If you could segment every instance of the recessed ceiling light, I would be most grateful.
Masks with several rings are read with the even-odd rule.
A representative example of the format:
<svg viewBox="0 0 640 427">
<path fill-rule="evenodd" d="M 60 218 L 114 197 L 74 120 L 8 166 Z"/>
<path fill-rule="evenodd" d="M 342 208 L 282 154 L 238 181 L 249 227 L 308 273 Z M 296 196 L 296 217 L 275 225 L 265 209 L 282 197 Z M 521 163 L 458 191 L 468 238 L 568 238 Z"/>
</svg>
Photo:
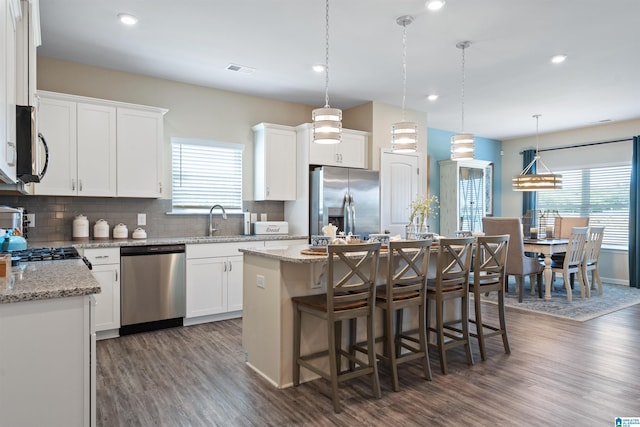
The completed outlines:
<svg viewBox="0 0 640 427">
<path fill-rule="evenodd" d="M 314 72 L 321 73 L 325 71 L 325 66 L 322 64 L 317 64 L 312 67 Z"/>
<path fill-rule="evenodd" d="M 557 64 L 561 63 L 565 61 L 568 55 L 560 54 L 552 57 L 551 60 L 552 63 Z"/>
<path fill-rule="evenodd" d="M 427 99 L 432 102 L 436 101 L 439 97 L 439 95 L 435 94 L 431 94 L 427 96 Z"/>
<path fill-rule="evenodd" d="M 430 10 L 434 11 L 439 10 L 444 6 L 445 2 L 444 0 L 428 0 L 426 3 L 426 7 Z"/>
<path fill-rule="evenodd" d="M 126 25 L 134 25 L 138 22 L 138 18 L 132 15 L 124 13 L 120 13 L 119 15 L 118 13 L 118 17 L 121 22 Z"/>
</svg>

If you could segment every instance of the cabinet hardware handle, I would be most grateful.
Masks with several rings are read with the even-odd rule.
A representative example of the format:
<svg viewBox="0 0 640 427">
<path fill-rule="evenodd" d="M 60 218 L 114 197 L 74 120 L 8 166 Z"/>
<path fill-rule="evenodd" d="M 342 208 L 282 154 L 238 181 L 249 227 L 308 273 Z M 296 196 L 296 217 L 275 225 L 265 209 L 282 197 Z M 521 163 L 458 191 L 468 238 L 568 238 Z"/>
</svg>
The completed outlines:
<svg viewBox="0 0 640 427">
<path fill-rule="evenodd" d="M 72 183 L 71 181 L 72 187 L 72 191 L 75 191 L 76 190 L 75 185 L 75 179 L 72 179 Z"/>
<path fill-rule="evenodd" d="M 115 276 L 115 282 L 119 281 L 118 280 L 118 271 L 116 270 L 114 270 Z"/>
<path fill-rule="evenodd" d="M 229 262 L 229 271 L 232 271 L 232 262 Z"/>
<path fill-rule="evenodd" d="M 162 193 L 162 182 L 158 182 L 159 193 Z"/>
<path fill-rule="evenodd" d="M 227 263 L 226 262 L 222 263 L 224 264 L 224 272 L 227 272 Z"/>
<path fill-rule="evenodd" d="M 79 191 L 82 191 L 83 190 L 82 185 L 82 180 L 79 180 Z"/>
<path fill-rule="evenodd" d="M 94 257 L 97 259 L 106 259 L 104 258 L 108 259 L 110 257 L 106 255 L 101 255 Z"/>
</svg>

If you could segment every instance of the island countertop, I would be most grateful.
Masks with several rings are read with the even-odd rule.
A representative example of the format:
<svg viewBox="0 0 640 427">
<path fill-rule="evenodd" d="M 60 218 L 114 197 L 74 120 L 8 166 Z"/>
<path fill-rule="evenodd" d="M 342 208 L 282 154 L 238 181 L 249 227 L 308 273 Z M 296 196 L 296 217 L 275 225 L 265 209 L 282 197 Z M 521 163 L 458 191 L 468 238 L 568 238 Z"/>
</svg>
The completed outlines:
<svg viewBox="0 0 640 427">
<path fill-rule="evenodd" d="M 304 249 L 309 248 L 309 245 L 294 245 L 286 246 L 281 246 L 264 247 L 248 248 L 242 248 L 238 250 L 246 254 L 261 256 L 272 259 L 295 263 L 319 263 L 327 261 L 327 253 L 321 253 L 310 255 L 303 254 L 300 252 Z"/>
<path fill-rule="evenodd" d="M 100 293 L 101 289 L 99 284 L 85 264 L 81 259 L 27 262 L 12 267 L 11 277 L 0 278 L 0 303 L 11 303 L 86 295 Z"/>
</svg>

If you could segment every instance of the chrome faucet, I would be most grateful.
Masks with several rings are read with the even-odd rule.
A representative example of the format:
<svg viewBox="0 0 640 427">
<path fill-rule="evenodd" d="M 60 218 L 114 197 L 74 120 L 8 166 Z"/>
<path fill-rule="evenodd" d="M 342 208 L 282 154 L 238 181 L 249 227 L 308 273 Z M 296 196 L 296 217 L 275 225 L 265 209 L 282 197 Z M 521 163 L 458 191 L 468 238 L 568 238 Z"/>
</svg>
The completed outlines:
<svg viewBox="0 0 640 427">
<path fill-rule="evenodd" d="M 212 213 L 215 208 L 220 208 L 222 211 L 222 218 L 226 220 L 227 219 L 227 215 L 225 210 L 223 206 L 219 204 L 216 204 L 211 207 L 209 214 L 209 236 L 211 237 L 217 230 L 217 228 L 214 228 L 214 225 L 212 221 Z"/>
</svg>

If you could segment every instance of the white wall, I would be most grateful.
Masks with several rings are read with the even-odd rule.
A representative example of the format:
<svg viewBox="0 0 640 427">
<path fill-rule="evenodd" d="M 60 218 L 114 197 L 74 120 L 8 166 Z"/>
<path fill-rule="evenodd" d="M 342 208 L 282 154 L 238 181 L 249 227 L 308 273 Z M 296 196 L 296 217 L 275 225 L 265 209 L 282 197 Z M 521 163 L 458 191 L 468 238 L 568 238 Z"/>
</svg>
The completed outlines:
<svg viewBox="0 0 640 427">
<path fill-rule="evenodd" d="M 624 163 L 629 164 L 632 154 L 631 141 L 597 146 L 545 152 L 540 153 L 543 162 L 553 171 L 588 165 L 600 166 Z M 605 141 L 629 138 L 640 133 L 640 120 L 631 120 L 604 124 L 561 132 L 548 133 L 539 135 L 539 149 L 559 147 L 585 143 Z M 523 170 L 522 150 L 536 147 L 536 135 L 503 141 L 502 148 L 503 152 L 502 167 L 502 216 L 522 216 L 522 193 L 511 191 L 511 179 Z M 629 279 L 628 270 L 628 251 L 602 249 L 600 271 L 602 279 L 610 283 L 628 284 Z M 543 117 L 539 127 L 543 128 Z"/>
</svg>

